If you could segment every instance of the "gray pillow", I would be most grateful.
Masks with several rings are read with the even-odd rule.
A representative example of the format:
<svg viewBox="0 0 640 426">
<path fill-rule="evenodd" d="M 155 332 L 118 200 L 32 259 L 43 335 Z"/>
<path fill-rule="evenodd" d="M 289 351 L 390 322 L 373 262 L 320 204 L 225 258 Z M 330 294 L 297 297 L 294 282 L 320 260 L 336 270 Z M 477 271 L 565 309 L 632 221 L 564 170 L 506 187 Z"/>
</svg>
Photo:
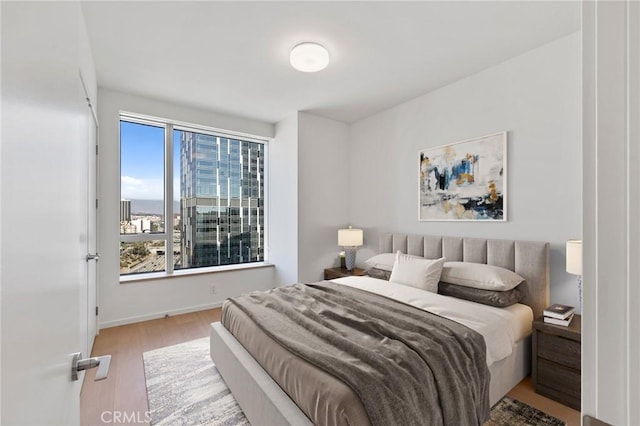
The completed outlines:
<svg viewBox="0 0 640 426">
<path fill-rule="evenodd" d="M 442 271 L 441 280 L 445 282 L 484 290 L 501 291 L 511 290 L 525 280 L 513 271 L 493 265 L 468 262 L 456 262 L 446 262 Z"/>
<path fill-rule="evenodd" d="M 526 282 L 523 282 L 511 290 L 503 291 L 497 291 L 480 289 L 453 284 L 440 281 L 438 288 L 438 293 L 444 295 L 458 298 L 496 307 L 507 307 L 519 302 L 527 295 L 527 287 Z"/>
<path fill-rule="evenodd" d="M 370 268 L 367 272 L 367 274 L 373 278 L 381 279 L 384 280 L 389 281 L 391 273 L 391 271 L 383 270 L 385 269 L 375 268 Z"/>
</svg>

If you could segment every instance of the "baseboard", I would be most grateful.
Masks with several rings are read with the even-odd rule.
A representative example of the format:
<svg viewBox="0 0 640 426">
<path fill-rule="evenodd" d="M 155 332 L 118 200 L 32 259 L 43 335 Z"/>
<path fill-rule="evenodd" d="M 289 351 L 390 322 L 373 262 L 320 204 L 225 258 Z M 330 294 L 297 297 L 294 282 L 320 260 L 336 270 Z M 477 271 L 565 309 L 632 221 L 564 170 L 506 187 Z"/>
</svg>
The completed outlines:
<svg viewBox="0 0 640 426">
<path fill-rule="evenodd" d="M 115 320 L 103 322 L 99 323 L 99 330 L 124 325 L 131 324 L 156 319 L 163 318 L 167 315 L 172 316 L 189 313 L 210 309 L 221 307 L 224 302 L 220 301 L 214 303 L 189 307 L 167 311 L 158 312 L 156 313 L 131 317 Z"/>
</svg>

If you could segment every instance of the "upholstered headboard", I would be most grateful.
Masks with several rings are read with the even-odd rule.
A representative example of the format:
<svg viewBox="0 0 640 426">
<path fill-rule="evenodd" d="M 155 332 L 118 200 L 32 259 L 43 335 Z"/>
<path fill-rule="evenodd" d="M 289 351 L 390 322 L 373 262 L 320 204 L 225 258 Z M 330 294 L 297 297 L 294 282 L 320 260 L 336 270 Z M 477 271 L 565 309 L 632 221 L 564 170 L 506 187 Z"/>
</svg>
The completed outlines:
<svg viewBox="0 0 640 426">
<path fill-rule="evenodd" d="M 379 236 L 379 253 L 394 253 L 399 250 L 405 253 L 430 258 L 436 258 L 445 257 L 447 261 L 459 261 L 488 264 L 502 267 L 513 271 L 524 278 L 528 284 L 528 295 L 522 302 L 532 308 L 535 317 L 541 316 L 543 311 L 549 305 L 549 244 L 545 242 L 491 239 L 470 238 L 384 233 Z"/>
</svg>

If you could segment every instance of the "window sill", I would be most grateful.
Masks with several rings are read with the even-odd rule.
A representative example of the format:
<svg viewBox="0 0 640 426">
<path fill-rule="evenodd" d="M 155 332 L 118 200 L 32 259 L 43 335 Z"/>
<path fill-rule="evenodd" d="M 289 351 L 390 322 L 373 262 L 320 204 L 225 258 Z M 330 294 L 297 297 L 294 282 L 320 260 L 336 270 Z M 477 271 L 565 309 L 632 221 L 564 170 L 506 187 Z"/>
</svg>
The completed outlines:
<svg viewBox="0 0 640 426">
<path fill-rule="evenodd" d="M 154 280 L 163 279 L 180 278 L 194 275 L 211 274 L 261 268 L 273 267 L 276 265 L 264 262 L 254 262 L 256 263 L 218 266 L 198 268 L 174 271 L 173 274 L 169 275 L 164 272 L 156 272 L 134 275 L 120 276 L 120 284 L 125 284 L 135 282 Z"/>
</svg>

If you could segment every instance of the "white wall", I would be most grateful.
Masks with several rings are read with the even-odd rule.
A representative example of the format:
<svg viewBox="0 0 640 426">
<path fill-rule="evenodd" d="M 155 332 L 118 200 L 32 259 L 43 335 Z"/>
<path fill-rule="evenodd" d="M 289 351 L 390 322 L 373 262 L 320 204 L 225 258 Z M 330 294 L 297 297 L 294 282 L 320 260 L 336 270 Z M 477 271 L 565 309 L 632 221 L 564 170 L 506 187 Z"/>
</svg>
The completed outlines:
<svg viewBox="0 0 640 426">
<path fill-rule="evenodd" d="M 269 148 L 269 258 L 276 268 L 276 281 L 278 285 L 318 281 L 323 279 L 323 269 L 336 265 L 339 248 L 337 244 L 337 229 L 346 225 L 348 214 L 348 125 L 337 121 L 298 111 L 276 125 L 276 135 Z"/>
<path fill-rule="evenodd" d="M 80 13 L 80 24 L 78 40 L 79 40 L 79 50 L 84 53 L 80 57 L 80 68 L 85 87 L 91 100 L 94 102 L 93 108 L 97 111 L 97 105 L 95 105 L 95 101 L 97 98 L 97 93 L 98 89 L 96 72 L 91 49 L 88 33 L 87 34 L 86 22 L 82 13 Z"/>
<path fill-rule="evenodd" d="M 614 425 L 640 425 L 640 306 L 640 174 L 638 167 L 640 160 L 640 3 L 633 1 L 596 1 L 583 4 L 584 138 L 584 204 L 584 309 L 582 327 L 582 413 Z"/>
<path fill-rule="evenodd" d="M 0 272 L 0 378 L 2 378 L 2 340 L 1 336 L 2 324 L 2 275 Z M 2 240 L 2 204 L 3 206 L 2 197 L 2 186 L 0 183 L 0 243 Z M 0 130 L 0 177 L 2 174 L 2 142 L 4 134 Z M 0 384 L 0 421 L 2 418 L 2 387 Z M 5 101 L 0 100 L 0 123 L 2 123 L 2 105 Z M 0 81 L 1 83 L 2 69 L 2 56 L 0 53 Z M 2 8 L 0 5 L 0 31 L 2 27 Z M 2 265 L 2 244 L 0 244 L 0 265 Z"/>
<path fill-rule="evenodd" d="M 349 154 L 351 168 L 349 210 L 349 221 L 365 230 L 365 247 L 358 251 L 358 264 L 377 251 L 377 233 L 384 231 L 493 238 L 541 240 L 551 242 L 551 302 L 579 305 L 576 278 L 565 272 L 565 243 L 568 238 L 581 238 L 581 74 L 580 35 L 574 34 L 536 49 L 479 73 L 353 124 L 351 128 Z M 508 131 L 508 223 L 418 222 L 418 152 L 423 149 L 451 143 L 504 130 Z"/>
<path fill-rule="evenodd" d="M 269 147 L 268 182 L 268 219 L 269 224 L 268 249 L 269 262 L 275 264 L 275 281 L 277 285 L 293 284 L 298 282 L 298 138 L 298 115 L 294 114 L 275 125 L 275 136 Z"/>
<path fill-rule="evenodd" d="M 299 240 L 298 261 L 298 282 L 315 282 L 323 279 L 323 270 L 328 267 L 337 266 L 339 248 L 337 244 L 337 229 L 347 226 L 349 195 L 349 166 L 354 160 L 348 156 L 348 124 L 300 112 L 298 116 L 298 166 L 299 170 L 298 187 L 298 236 Z"/>
<path fill-rule="evenodd" d="M 99 144 L 100 148 L 99 165 L 100 172 L 98 193 L 100 202 L 99 241 L 100 262 L 99 272 L 100 327 L 106 327 L 174 314 L 203 309 L 220 305 L 226 298 L 253 290 L 272 288 L 274 284 L 274 272 L 272 267 L 197 274 L 186 276 L 129 282 L 121 284 L 119 280 L 119 211 L 120 189 L 119 130 L 119 111 L 124 111 L 150 115 L 270 138 L 274 136 L 274 128 L 272 124 L 200 110 L 100 88 L 98 94 L 99 128 Z M 216 294 L 211 294 L 211 284 L 216 286 Z"/>
</svg>

